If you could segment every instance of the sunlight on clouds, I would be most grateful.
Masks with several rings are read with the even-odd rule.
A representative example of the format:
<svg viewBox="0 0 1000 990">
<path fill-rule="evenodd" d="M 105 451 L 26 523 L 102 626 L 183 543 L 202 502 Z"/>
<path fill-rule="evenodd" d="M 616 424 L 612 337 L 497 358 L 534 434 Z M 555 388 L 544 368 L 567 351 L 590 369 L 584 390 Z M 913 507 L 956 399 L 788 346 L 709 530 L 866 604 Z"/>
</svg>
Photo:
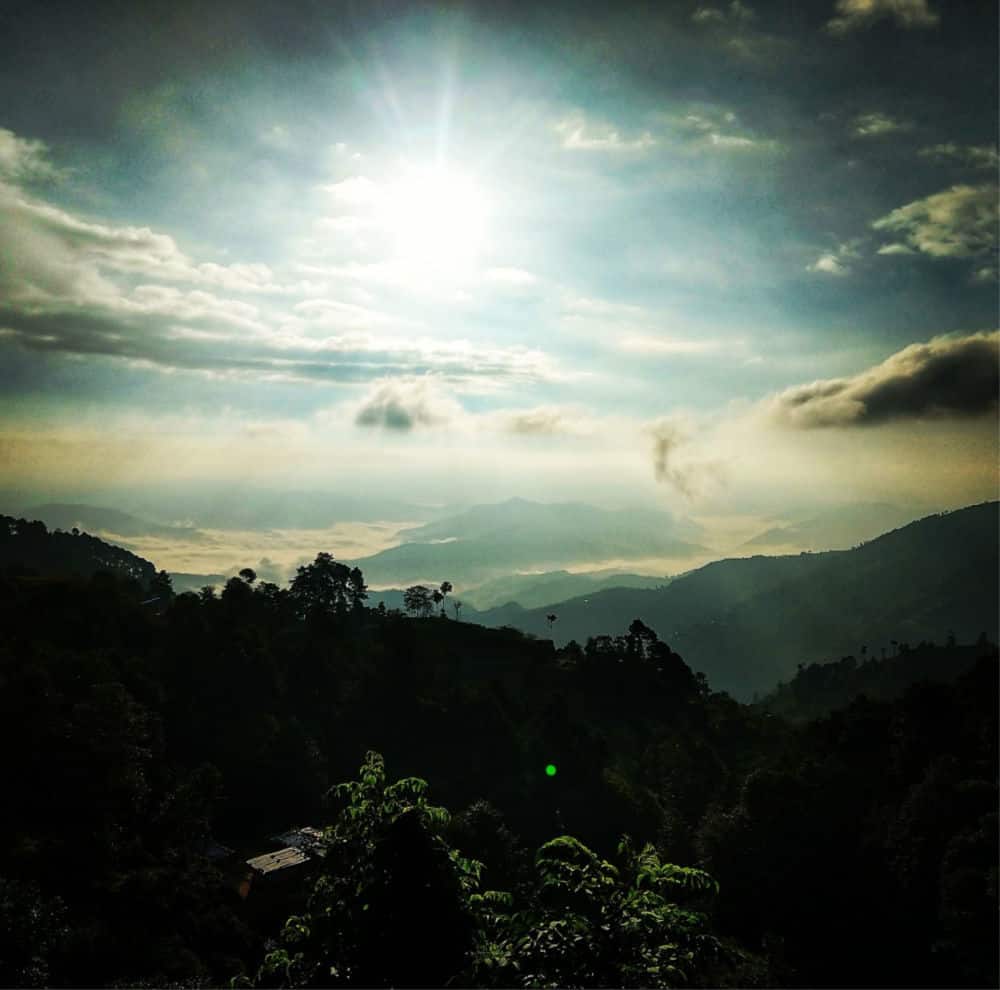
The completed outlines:
<svg viewBox="0 0 1000 990">
<path fill-rule="evenodd" d="M 439 168 L 408 169 L 402 176 L 387 186 L 378 206 L 379 218 L 391 235 L 394 256 L 404 265 L 429 276 L 449 278 L 474 266 L 485 243 L 489 211 L 486 196 L 470 179 L 458 173 Z"/>
<path fill-rule="evenodd" d="M 491 204 L 486 192 L 468 175 L 450 167 L 407 165 L 379 181 L 359 174 L 325 187 L 337 213 L 318 222 L 331 236 L 341 236 L 367 251 L 370 258 L 390 277 L 409 282 L 423 281 L 448 282 L 463 279 L 475 271 L 487 244 Z"/>
</svg>

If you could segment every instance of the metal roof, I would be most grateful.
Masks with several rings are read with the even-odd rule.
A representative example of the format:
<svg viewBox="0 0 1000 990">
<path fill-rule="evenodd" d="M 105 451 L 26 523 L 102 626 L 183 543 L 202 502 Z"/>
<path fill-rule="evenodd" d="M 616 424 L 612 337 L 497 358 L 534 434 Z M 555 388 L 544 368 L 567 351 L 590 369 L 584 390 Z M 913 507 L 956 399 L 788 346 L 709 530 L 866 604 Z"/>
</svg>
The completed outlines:
<svg viewBox="0 0 1000 990">
<path fill-rule="evenodd" d="M 301 850 L 290 846 L 276 851 L 267 853 L 248 859 L 246 864 L 254 870 L 264 875 L 299 865 L 307 861 L 309 857 Z"/>
</svg>

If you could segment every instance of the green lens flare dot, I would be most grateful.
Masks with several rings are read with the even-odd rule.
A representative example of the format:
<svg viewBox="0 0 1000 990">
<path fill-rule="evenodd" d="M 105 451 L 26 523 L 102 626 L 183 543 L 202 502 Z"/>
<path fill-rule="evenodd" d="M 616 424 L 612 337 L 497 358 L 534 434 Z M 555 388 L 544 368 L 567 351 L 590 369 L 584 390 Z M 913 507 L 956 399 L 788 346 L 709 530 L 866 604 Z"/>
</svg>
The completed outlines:
<svg viewBox="0 0 1000 990">
<path fill-rule="evenodd" d="M 545 770 L 546 775 L 550 777 L 554 777 L 557 772 L 557 767 L 553 764 L 550 763 L 546 765 Z"/>
</svg>

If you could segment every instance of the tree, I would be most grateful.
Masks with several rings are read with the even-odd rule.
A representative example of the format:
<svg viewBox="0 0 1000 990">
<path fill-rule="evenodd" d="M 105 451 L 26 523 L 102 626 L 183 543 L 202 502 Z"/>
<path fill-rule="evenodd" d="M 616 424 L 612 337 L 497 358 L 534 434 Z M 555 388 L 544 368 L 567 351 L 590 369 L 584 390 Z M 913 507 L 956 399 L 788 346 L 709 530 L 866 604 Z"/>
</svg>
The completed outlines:
<svg viewBox="0 0 1000 990">
<path fill-rule="evenodd" d="M 364 603 L 368 597 L 368 589 L 365 583 L 362 571 L 356 566 L 350 570 L 348 577 L 348 588 L 347 592 L 352 610 L 357 611 L 363 609 Z"/>
<path fill-rule="evenodd" d="M 451 582 L 446 580 L 441 583 L 437 593 L 440 597 L 435 599 L 436 603 L 442 605 L 441 611 L 443 616 L 444 612 L 443 603 L 447 597 L 453 590 L 453 586 Z"/>
<path fill-rule="evenodd" d="M 344 564 L 337 562 L 329 553 L 320 552 L 312 564 L 299 567 L 291 583 L 290 594 L 302 616 L 318 614 L 343 614 L 357 599 L 358 590 L 352 581 L 351 570 Z M 363 579 L 360 584 L 363 590 Z"/>
<path fill-rule="evenodd" d="M 464 603 L 460 600 L 454 600 L 452 604 L 452 608 L 455 613 L 456 622 L 460 620 L 460 613 Z"/>
<path fill-rule="evenodd" d="M 430 589 L 422 585 L 415 585 L 406 589 L 404 593 L 404 607 L 408 612 L 425 617 L 429 615 L 433 609 L 434 599 Z"/>
<path fill-rule="evenodd" d="M 468 965 L 474 945 L 476 920 L 470 896 L 476 890 L 481 864 L 461 857 L 442 837 L 450 817 L 446 810 L 428 803 L 426 781 L 411 776 L 389 785 L 381 755 L 369 751 L 356 780 L 336 786 L 331 793 L 343 804 L 339 816 L 324 834 L 325 857 L 305 914 L 289 918 L 282 932 L 281 947 L 268 954 L 257 978 L 260 985 L 273 985 L 276 977 L 285 986 L 445 986 Z"/>
<path fill-rule="evenodd" d="M 550 613 L 546 615 L 546 620 L 550 633 L 553 625 L 557 619 L 557 615 L 554 613 Z"/>
<path fill-rule="evenodd" d="M 247 567 L 240 570 L 239 577 L 248 585 L 252 586 L 257 578 L 257 573 L 251 568 Z"/>
<path fill-rule="evenodd" d="M 174 593 L 170 576 L 165 570 L 161 570 L 154 575 L 149 585 L 149 590 L 151 595 L 160 599 L 165 602 L 171 601 L 174 597 Z"/>
</svg>

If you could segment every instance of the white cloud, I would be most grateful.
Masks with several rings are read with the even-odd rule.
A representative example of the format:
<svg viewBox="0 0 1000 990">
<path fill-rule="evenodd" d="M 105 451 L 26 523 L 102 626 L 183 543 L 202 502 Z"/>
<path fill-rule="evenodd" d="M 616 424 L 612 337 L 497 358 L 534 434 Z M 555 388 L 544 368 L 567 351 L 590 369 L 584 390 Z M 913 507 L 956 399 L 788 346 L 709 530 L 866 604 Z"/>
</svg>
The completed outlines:
<svg viewBox="0 0 1000 990">
<path fill-rule="evenodd" d="M 522 269 L 506 267 L 489 268 L 484 274 L 484 280 L 495 285 L 518 289 L 532 287 L 538 284 L 539 280 L 537 276 L 530 272 Z"/>
<path fill-rule="evenodd" d="M 0 128 L 0 179 L 19 182 L 57 178 L 60 173 L 48 160 L 46 145 L 41 141 L 22 138 L 6 128 Z"/>
<path fill-rule="evenodd" d="M 916 253 L 913 249 L 904 244 L 897 242 L 883 245 L 877 249 L 877 254 L 885 256 L 912 255 Z"/>
<path fill-rule="evenodd" d="M 913 128 L 910 122 L 897 120 L 885 114 L 877 112 L 872 112 L 858 115 L 853 122 L 853 133 L 856 137 L 865 138 L 883 137 L 890 134 L 908 131 Z"/>
<path fill-rule="evenodd" d="M 606 123 L 587 120 L 582 113 L 576 113 L 556 123 L 555 130 L 561 137 L 562 147 L 572 150 L 627 153 L 645 150 L 657 144 L 654 138 L 647 130 L 632 138 L 624 138 L 617 129 Z"/>
<path fill-rule="evenodd" d="M 711 151 L 760 152 L 781 151 L 781 144 L 774 140 L 757 136 L 741 125 L 735 112 L 724 107 L 716 106 L 696 105 L 683 114 L 667 116 L 667 124 L 679 137 L 695 149 Z"/>
<path fill-rule="evenodd" d="M 727 22 L 743 22 L 755 20 L 756 14 L 752 7 L 738 0 L 734 0 L 726 6 L 699 6 L 692 14 L 691 19 L 697 24 L 723 24 Z"/>
<path fill-rule="evenodd" d="M 838 276 L 843 276 L 849 274 L 851 269 L 847 266 L 834 254 L 829 252 L 823 254 L 814 262 L 807 267 L 808 271 Z"/>
<path fill-rule="evenodd" d="M 920 156 L 970 169 L 982 169 L 996 171 L 1000 164 L 1000 157 L 996 148 L 988 145 L 974 146 L 964 146 L 953 143 L 944 143 L 922 148 L 919 152 Z"/>
<path fill-rule="evenodd" d="M 727 345 L 723 340 L 703 339 L 686 339 L 648 334 L 631 333 L 624 336 L 618 342 L 621 349 L 632 352 L 650 355 L 688 356 L 720 353 Z"/>
<path fill-rule="evenodd" d="M 338 205 L 354 207 L 370 206 L 378 202 L 381 192 L 379 185 L 364 175 L 350 177 L 338 182 L 322 187 Z"/>
<path fill-rule="evenodd" d="M 537 350 L 431 337 L 426 331 L 361 302 L 355 288 L 345 287 L 343 296 L 333 295 L 331 271 L 320 271 L 323 281 L 281 283 L 267 265 L 199 263 L 184 253 L 172 237 L 143 226 L 115 225 L 82 218 L 26 192 L 12 177 L 44 169 L 43 146 L 8 136 L 2 141 L 7 180 L 0 179 L 0 315 L 0 331 L 6 344 L 54 354 L 101 356 L 163 369 L 181 369 L 219 376 L 320 383 L 366 383 L 389 376 L 433 372 L 458 388 L 492 390 L 558 376 L 548 359 Z M 507 271 L 508 280 L 525 280 Z"/>
<path fill-rule="evenodd" d="M 880 20 L 891 19 L 900 27 L 906 29 L 930 28 L 939 24 L 939 15 L 929 7 L 927 0 L 836 0 L 836 15 L 827 24 L 827 29 L 836 36 L 843 36 L 856 30 L 868 27 Z"/>
<path fill-rule="evenodd" d="M 904 243 L 916 251 L 935 257 L 965 258 L 990 254 L 997 248 L 998 187 L 990 185 L 971 186 L 957 185 L 948 189 L 902 206 L 872 223 L 872 229 L 901 236 Z"/>
<path fill-rule="evenodd" d="M 824 252 L 813 262 L 807 266 L 807 271 L 814 273 L 839 277 L 849 275 L 852 271 L 852 265 L 860 259 L 860 239 L 855 239 L 840 244 L 835 250 Z"/>
<path fill-rule="evenodd" d="M 520 410 L 504 410 L 485 415 L 482 419 L 484 424 L 502 432 L 523 436 L 580 436 L 592 434 L 597 425 L 594 419 L 584 410 L 577 406 L 544 405 Z"/>
</svg>

